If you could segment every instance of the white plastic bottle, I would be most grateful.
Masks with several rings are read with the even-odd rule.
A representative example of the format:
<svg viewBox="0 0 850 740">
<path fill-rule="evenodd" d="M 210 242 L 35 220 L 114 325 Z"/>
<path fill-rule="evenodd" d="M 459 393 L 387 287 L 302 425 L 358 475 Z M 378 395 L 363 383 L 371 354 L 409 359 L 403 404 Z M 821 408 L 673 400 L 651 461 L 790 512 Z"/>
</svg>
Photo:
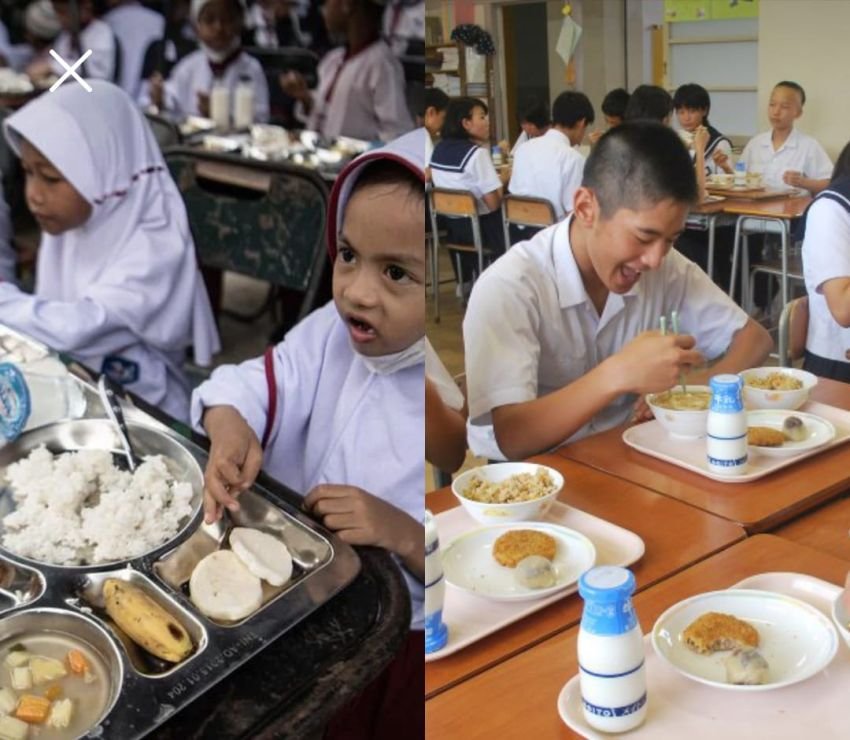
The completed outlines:
<svg viewBox="0 0 850 740">
<path fill-rule="evenodd" d="M 584 716 L 590 726 L 603 732 L 625 732 L 642 724 L 646 718 L 647 698 L 643 636 L 630 599 L 635 587 L 635 578 L 629 570 L 615 566 L 598 566 L 583 574 L 579 582 L 579 591 L 585 602 L 577 644 L 581 693 Z"/>
<path fill-rule="evenodd" d="M 64 419 L 79 418 L 85 413 L 86 403 L 82 389 L 73 381 L 59 361 L 47 359 L 34 363 L 38 370 L 10 363 L 0 363 L 0 442 L 13 440 L 26 431 Z"/>
<path fill-rule="evenodd" d="M 435 652 L 444 647 L 448 639 L 448 630 L 442 619 L 442 613 L 445 587 L 436 521 L 430 511 L 426 510 L 424 522 L 425 528 L 425 653 Z"/>
<path fill-rule="evenodd" d="M 217 80 L 214 84 L 210 96 L 210 116 L 214 122 L 217 129 L 221 132 L 226 132 L 230 126 L 230 96 L 229 89 Z"/>
<path fill-rule="evenodd" d="M 241 130 L 249 129 L 254 124 L 254 88 L 252 83 L 250 77 L 242 76 L 235 90 L 234 113 L 234 129 Z"/>
<path fill-rule="evenodd" d="M 746 163 L 743 158 L 739 158 L 735 164 L 734 175 L 734 185 L 738 187 L 745 187 L 747 180 L 746 176 L 747 172 L 746 167 Z"/>
<path fill-rule="evenodd" d="M 747 431 L 747 418 L 742 399 L 743 382 L 740 376 L 731 374 L 716 375 L 710 379 L 712 398 L 707 420 L 707 460 L 709 468 L 715 474 L 726 476 L 742 475 L 747 470 L 748 458 Z"/>
</svg>

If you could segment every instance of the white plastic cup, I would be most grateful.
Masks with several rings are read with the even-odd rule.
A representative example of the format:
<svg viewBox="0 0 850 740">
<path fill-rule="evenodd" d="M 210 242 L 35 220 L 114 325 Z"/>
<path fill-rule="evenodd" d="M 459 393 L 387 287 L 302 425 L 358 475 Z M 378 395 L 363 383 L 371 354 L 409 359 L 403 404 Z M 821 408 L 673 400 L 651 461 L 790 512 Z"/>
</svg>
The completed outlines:
<svg viewBox="0 0 850 740">
<path fill-rule="evenodd" d="M 241 79 L 236 89 L 235 93 L 234 112 L 234 127 L 238 130 L 248 129 L 254 124 L 254 89 L 250 79 Z"/>
<path fill-rule="evenodd" d="M 227 131 L 230 126 L 230 94 L 228 88 L 220 84 L 216 84 L 213 88 L 210 95 L 210 115 L 216 126 L 216 128 L 222 131 Z"/>
</svg>

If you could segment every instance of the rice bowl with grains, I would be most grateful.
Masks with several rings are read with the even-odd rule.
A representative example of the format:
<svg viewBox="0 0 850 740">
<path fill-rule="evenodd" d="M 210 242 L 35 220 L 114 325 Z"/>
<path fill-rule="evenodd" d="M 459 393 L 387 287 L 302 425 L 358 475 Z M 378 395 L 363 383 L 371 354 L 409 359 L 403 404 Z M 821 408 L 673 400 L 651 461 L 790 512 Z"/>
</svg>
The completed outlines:
<svg viewBox="0 0 850 740">
<path fill-rule="evenodd" d="M 4 484 L 10 489 L 16 508 L 3 518 L 2 547 L 20 556 L 56 565 L 89 565 L 125 560 L 143 555 L 172 539 L 193 513 L 193 488 L 191 483 L 176 481 L 163 455 L 150 455 L 132 473 L 115 468 L 111 452 L 97 448 L 54 454 L 41 445 L 24 458 L 6 467 Z"/>
<path fill-rule="evenodd" d="M 497 483 L 486 481 L 477 475 L 473 476 L 468 486 L 463 492 L 464 497 L 473 501 L 490 504 L 526 502 L 538 499 L 552 493 L 555 484 L 547 469 L 540 467 L 535 474 L 521 473 L 515 474 Z"/>
</svg>

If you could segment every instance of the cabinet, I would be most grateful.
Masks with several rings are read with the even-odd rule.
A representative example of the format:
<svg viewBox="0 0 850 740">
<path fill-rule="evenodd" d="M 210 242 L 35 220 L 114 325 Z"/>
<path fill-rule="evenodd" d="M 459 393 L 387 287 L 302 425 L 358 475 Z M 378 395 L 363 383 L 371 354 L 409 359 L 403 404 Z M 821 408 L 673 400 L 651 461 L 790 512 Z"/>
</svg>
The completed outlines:
<svg viewBox="0 0 850 740">
<path fill-rule="evenodd" d="M 426 68 L 426 85 L 440 88 L 450 97 L 460 97 L 467 96 L 479 98 L 487 105 L 492 121 L 494 117 L 493 76 L 493 57 L 479 54 L 472 48 L 458 41 L 438 45 L 426 46 L 425 64 Z M 491 138 L 494 142 L 494 128 L 491 124 Z"/>
</svg>

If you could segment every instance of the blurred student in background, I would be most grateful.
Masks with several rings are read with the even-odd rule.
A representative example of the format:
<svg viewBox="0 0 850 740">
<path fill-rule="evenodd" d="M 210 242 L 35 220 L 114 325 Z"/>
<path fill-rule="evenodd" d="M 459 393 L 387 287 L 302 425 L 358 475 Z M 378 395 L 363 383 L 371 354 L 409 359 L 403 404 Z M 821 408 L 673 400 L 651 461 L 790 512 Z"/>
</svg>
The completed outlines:
<svg viewBox="0 0 850 740">
<path fill-rule="evenodd" d="M 162 38 L 165 25 L 164 17 L 159 13 L 144 7 L 139 0 L 111 0 L 112 9 L 104 16 L 104 20 L 112 30 L 118 40 L 121 54 L 121 72 L 118 84 L 135 100 L 138 96 L 142 80 L 142 71 L 145 53 L 150 44 Z"/>
<path fill-rule="evenodd" d="M 142 96 L 142 105 L 153 104 L 158 108 L 178 116 L 195 115 L 210 116 L 210 96 L 214 87 L 220 85 L 228 88 L 231 111 L 234 105 L 236 86 L 245 78 L 252 84 L 254 92 L 254 120 L 261 122 L 267 121 L 269 113 L 269 94 L 265 75 L 259 62 L 242 50 L 241 36 L 243 20 L 241 0 L 191 0 L 191 17 L 197 33 L 199 49 L 186 57 L 175 66 L 166 82 L 158 73 L 152 77 Z"/>
<path fill-rule="evenodd" d="M 379 0 L 326 0 L 322 10 L 330 37 L 341 40 L 345 44 L 327 53 L 318 65 L 318 89 L 310 91 L 304 78 L 299 72 L 291 71 L 281 74 L 280 83 L 285 93 L 297 101 L 295 114 L 309 129 L 317 131 L 327 138 L 346 136 L 363 140 L 387 142 L 414 128 L 406 103 L 403 68 L 381 36 L 383 5 Z"/>
<path fill-rule="evenodd" d="M 499 141 L 499 147 L 504 152 L 510 152 L 511 157 L 515 155 L 520 146 L 530 140 L 541 136 L 547 132 L 551 124 L 549 107 L 547 103 L 534 99 L 526 104 L 521 113 L 520 118 L 521 131 L 512 148 L 508 141 Z"/>
<path fill-rule="evenodd" d="M 182 59 L 195 51 L 198 45 L 190 20 L 190 0 L 170 0 L 166 12 L 163 36 L 150 44 L 145 52 L 142 71 L 142 80 L 148 80 L 156 73 L 167 79 L 175 65 Z M 144 94 L 147 84 L 143 82 L 140 86 L 140 95 Z"/>
<path fill-rule="evenodd" d="M 52 6 L 62 30 L 52 46 L 56 52 L 70 64 L 81 57 L 85 51 L 91 50 L 93 54 L 76 70 L 82 77 L 112 81 L 116 80 L 120 62 L 119 51 L 115 36 L 109 26 L 98 17 L 98 11 L 103 9 L 102 4 L 89 0 L 81 0 L 77 3 L 79 19 L 74 18 L 70 0 L 52 0 Z M 62 75 L 66 70 L 59 62 L 51 57 L 47 57 L 40 63 L 30 65 L 27 72 L 35 80 L 47 78 L 52 75 Z"/>
</svg>

